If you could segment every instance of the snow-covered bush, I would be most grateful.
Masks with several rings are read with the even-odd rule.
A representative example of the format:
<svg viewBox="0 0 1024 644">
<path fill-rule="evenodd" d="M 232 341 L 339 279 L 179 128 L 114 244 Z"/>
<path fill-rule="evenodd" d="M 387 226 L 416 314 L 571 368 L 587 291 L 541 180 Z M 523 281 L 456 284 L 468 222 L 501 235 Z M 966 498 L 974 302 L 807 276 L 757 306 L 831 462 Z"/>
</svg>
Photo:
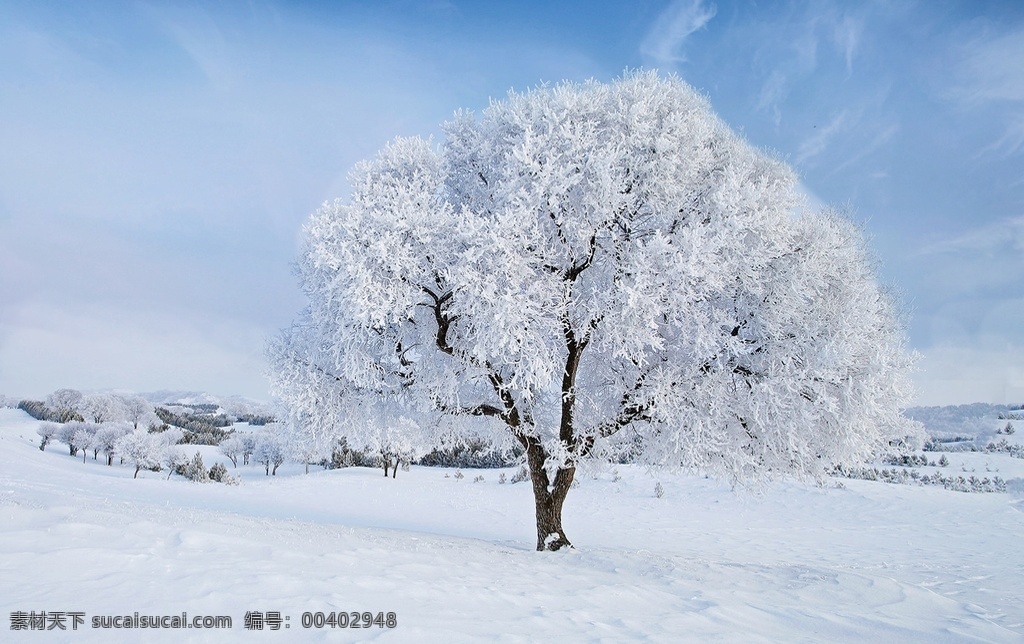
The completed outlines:
<svg viewBox="0 0 1024 644">
<path fill-rule="evenodd" d="M 221 462 L 216 463 L 210 468 L 208 476 L 211 481 L 218 482 L 228 485 L 237 485 L 238 481 L 228 473 L 227 469 Z"/>
<path fill-rule="evenodd" d="M 525 465 L 521 465 L 517 471 L 513 475 L 510 481 L 513 485 L 514 484 L 521 482 L 530 480 L 530 475 L 528 470 Z"/>
<path fill-rule="evenodd" d="M 194 456 L 181 467 L 181 473 L 183 477 L 191 481 L 203 483 L 209 482 L 209 474 L 203 462 L 201 454 L 197 451 Z"/>
</svg>

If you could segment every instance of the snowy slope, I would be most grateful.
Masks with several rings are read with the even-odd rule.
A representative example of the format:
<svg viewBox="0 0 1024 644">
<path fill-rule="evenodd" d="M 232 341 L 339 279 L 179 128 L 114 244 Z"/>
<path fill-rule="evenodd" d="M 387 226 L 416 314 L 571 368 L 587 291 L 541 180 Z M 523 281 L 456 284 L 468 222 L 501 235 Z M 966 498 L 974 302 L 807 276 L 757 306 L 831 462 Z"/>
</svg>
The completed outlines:
<svg viewBox="0 0 1024 644">
<path fill-rule="evenodd" d="M 407 642 L 519 641 L 1014 642 L 1024 641 L 1024 507 L 1019 496 L 969 493 L 852 480 L 828 489 L 781 483 L 757 498 L 696 477 L 660 476 L 666 495 L 656 499 L 652 476 L 629 466 L 584 481 L 568 495 L 564 521 L 575 552 L 534 553 L 531 493 L 526 484 L 497 484 L 498 471 L 466 471 L 463 480 L 444 476 L 454 471 L 419 467 L 385 480 L 379 470 L 357 468 L 301 475 L 301 466 L 284 466 L 277 477 L 265 477 L 260 467 L 240 466 L 242 485 L 195 484 L 149 471 L 132 480 L 132 469 L 71 458 L 62 444 L 38 451 L 34 421 L 19 411 L 2 409 L 0 413 L 0 607 L 4 620 L 14 611 L 81 611 L 87 622 L 75 633 L 4 630 L 4 641 L 384 641 Z M 92 616 L 136 613 L 232 616 L 231 630 L 115 631 L 89 628 Z M 398 627 L 362 630 L 302 629 L 301 614 L 307 611 L 395 611 Z M 290 619 L 288 633 L 253 633 L 242 627 L 246 611 L 279 611 Z M 205 448 L 207 466 L 215 462 L 215 450 Z"/>
</svg>

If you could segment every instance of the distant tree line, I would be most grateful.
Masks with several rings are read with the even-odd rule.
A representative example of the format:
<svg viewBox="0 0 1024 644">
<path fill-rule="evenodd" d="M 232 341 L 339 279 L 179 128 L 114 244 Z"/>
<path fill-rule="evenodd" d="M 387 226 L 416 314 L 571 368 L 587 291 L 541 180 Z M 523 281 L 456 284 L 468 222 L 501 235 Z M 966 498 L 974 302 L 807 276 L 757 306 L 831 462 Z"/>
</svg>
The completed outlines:
<svg viewBox="0 0 1024 644">
<path fill-rule="evenodd" d="M 185 444 L 210 445 L 218 445 L 230 434 L 222 428 L 231 426 L 232 422 L 224 413 L 216 415 L 189 413 L 176 413 L 164 407 L 154 407 L 154 413 L 165 426 L 172 426 L 181 428 L 185 433 L 181 442 Z"/>
<path fill-rule="evenodd" d="M 40 421 L 59 422 L 84 421 L 83 417 L 77 412 L 58 411 L 49 407 L 42 401 L 27 400 L 23 400 L 18 403 L 17 408 L 24 411 L 33 418 Z"/>
</svg>

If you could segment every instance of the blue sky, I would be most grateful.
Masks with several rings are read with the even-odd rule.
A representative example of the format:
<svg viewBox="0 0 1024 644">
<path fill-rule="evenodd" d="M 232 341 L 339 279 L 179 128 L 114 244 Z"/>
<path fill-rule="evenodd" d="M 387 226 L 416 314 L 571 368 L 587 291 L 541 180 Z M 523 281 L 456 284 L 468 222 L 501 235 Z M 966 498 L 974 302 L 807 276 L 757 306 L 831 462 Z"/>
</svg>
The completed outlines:
<svg viewBox="0 0 1024 644">
<path fill-rule="evenodd" d="M 291 270 L 301 224 L 322 201 L 345 195 L 347 170 L 397 135 L 439 135 L 439 125 L 458 108 L 480 109 L 508 92 L 559 80 L 613 79 L 630 67 L 675 72 L 707 95 L 719 114 L 753 144 L 773 150 L 796 168 L 813 198 L 845 208 L 867 230 L 882 276 L 906 309 L 910 345 L 922 354 L 917 380 L 920 404 L 1024 401 L 1024 2 L 713 2 L 640 0 L 635 2 L 123 2 L 51 3 L 7 1 L 0 8 L 0 394 L 39 397 L 57 388 L 197 389 L 267 398 L 262 352 L 266 338 L 294 320 L 304 303 Z"/>
</svg>

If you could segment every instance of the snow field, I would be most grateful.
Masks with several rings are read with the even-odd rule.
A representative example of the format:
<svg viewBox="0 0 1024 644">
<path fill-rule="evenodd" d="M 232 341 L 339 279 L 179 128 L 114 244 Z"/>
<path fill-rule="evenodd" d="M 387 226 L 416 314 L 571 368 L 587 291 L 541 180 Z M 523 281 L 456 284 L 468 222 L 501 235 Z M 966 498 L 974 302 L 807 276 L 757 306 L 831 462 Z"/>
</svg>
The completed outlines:
<svg viewBox="0 0 1024 644">
<path fill-rule="evenodd" d="M 144 470 L 132 481 L 133 468 L 71 458 L 59 443 L 39 452 L 34 421 L 19 411 L 5 409 L 0 412 L 0 613 L 6 620 L 13 611 L 83 611 L 87 622 L 74 633 L 5 630 L 4 641 L 245 641 L 525 642 L 529 641 L 960 642 L 1016 642 L 1024 640 L 1023 500 L 1008 494 L 966 494 L 938 489 L 844 479 L 842 489 L 779 483 L 756 497 L 703 478 L 657 474 L 626 466 L 582 480 L 565 502 L 565 527 L 577 550 L 554 553 L 534 552 L 533 503 L 528 484 L 497 484 L 499 470 L 464 470 L 465 479 L 444 478 L 454 470 L 415 467 L 385 480 L 381 470 L 359 468 L 302 474 L 302 465 L 285 465 L 271 478 L 258 465 L 235 468 L 213 448 L 199 448 L 208 467 L 219 460 L 243 480 L 240 485 L 198 484 Z M 91 616 L 133 614 L 231 615 L 231 630 L 105 630 L 88 628 Z M 396 611 L 397 629 L 303 629 L 299 621 L 304 611 Z M 244 630 L 245 611 L 279 611 L 290 618 L 288 633 Z M 950 454 L 950 474 L 961 456 L 996 463 L 1002 477 L 1020 476 L 1019 459 L 986 454 Z M 655 480 L 663 483 L 664 497 L 654 496 Z"/>
</svg>

